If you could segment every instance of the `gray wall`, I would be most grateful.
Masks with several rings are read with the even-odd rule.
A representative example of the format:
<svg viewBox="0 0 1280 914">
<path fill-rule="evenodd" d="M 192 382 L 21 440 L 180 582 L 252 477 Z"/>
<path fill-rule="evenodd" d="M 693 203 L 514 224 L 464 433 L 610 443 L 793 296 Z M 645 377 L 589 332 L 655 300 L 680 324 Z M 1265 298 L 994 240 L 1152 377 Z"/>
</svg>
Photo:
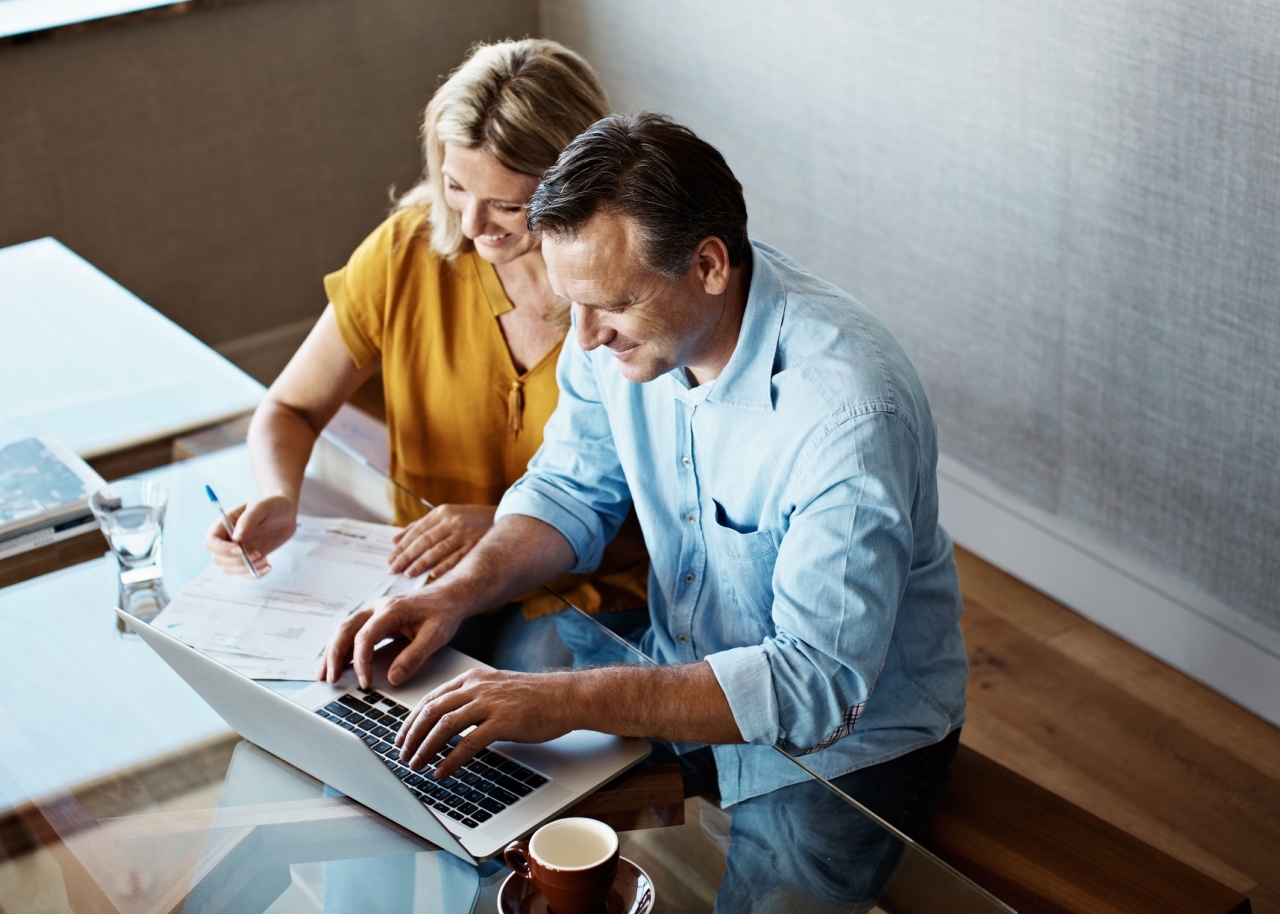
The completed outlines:
<svg viewBox="0 0 1280 914">
<path fill-rule="evenodd" d="M 906 344 L 929 387 L 945 451 L 1019 497 L 1280 632 L 1280 264 L 1280 3 L 1220 5 L 1201 0 L 1047 3 L 1025 0 L 836 2 L 540 0 L 475 0 L 466 4 L 405 0 L 247 0 L 61 39 L 0 47 L 0 246 L 51 233 L 212 345 L 261 334 L 270 346 L 285 341 L 323 306 L 320 275 L 336 267 L 385 211 L 387 185 L 407 186 L 419 172 L 416 119 L 434 87 L 474 40 L 544 32 L 582 50 L 599 68 L 617 107 L 668 111 L 721 147 L 747 187 L 754 235 L 780 246 L 878 311 Z"/>
<path fill-rule="evenodd" d="M 537 32 L 535 0 L 469 0 L 465 4 L 403 0 L 248 0 L 59 38 L 0 47 L 0 246 L 51 234 L 202 339 L 214 345 L 317 316 L 325 302 L 321 276 L 338 267 L 389 207 L 387 187 L 412 184 L 421 170 L 416 131 L 422 109 L 442 76 L 456 65 L 472 42 Z"/>
<path fill-rule="evenodd" d="M 1280 631 L 1280 158 L 1280 4 L 1258 0 L 1226 5 L 1205 0 L 1085 0 L 1081 2 L 890 0 L 732 0 L 692 4 L 671 0 L 541 0 L 542 30 L 584 52 L 600 70 L 617 108 L 667 111 L 722 149 L 746 186 L 754 236 L 776 244 L 877 311 L 906 345 L 926 381 L 946 452 L 1020 498 Z"/>
</svg>

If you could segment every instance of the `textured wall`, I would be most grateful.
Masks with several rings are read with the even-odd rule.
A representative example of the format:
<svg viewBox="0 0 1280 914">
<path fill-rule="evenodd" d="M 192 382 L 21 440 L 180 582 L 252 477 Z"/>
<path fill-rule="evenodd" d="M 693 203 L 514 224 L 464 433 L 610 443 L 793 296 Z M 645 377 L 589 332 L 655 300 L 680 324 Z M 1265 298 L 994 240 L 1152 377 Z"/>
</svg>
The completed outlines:
<svg viewBox="0 0 1280 914">
<path fill-rule="evenodd" d="M 1257 0 L 1228 4 L 1199 0 L 1080 0 L 1076 2 L 895 0 L 721 0 L 692 4 L 671 0 L 541 0 L 542 30 L 584 52 L 599 68 L 617 108 L 667 111 L 720 147 L 746 186 L 754 236 L 776 244 L 877 311 L 905 344 L 925 379 L 941 430 L 942 448 L 1011 492 L 1280 631 L 1280 88 L 1280 3 Z"/>
<path fill-rule="evenodd" d="M 216 344 L 318 315 L 325 302 L 321 276 L 338 266 L 388 209 L 387 186 L 407 187 L 421 171 L 416 123 L 440 76 L 454 67 L 474 40 L 532 33 L 537 27 L 535 0 L 471 0 L 461 3 L 390 0 L 248 0 L 56 39 L 0 47 L 0 246 L 51 234 L 206 342 Z"/>
</svg>

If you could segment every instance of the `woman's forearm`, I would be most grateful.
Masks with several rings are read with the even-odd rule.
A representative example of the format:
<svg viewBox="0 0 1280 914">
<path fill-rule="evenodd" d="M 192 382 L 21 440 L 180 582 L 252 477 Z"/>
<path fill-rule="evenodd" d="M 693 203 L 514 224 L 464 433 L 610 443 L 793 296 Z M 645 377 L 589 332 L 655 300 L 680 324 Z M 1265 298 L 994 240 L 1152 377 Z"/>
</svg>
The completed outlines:
<svg viewBox="0 0 1280 914">
<path fill-rule="evenodd" d="M 255 413 L 249 429 L 248 440 L 251 460 L 260 498 L 282 496 L 297 509 L 304 472 L 318 433 L 305 418 L 293 409 L 280 403 L 269 395 L 262 402 Z"/>
<path fill-rule="evenodd" d="M 360 367 L 354 365 L 342 339 L 332 303 L 321 315 L 316 325 L 267 393 L 254 415 L 247 438 L 260 497 L 283 496 L 296 508 L 306 465 L 318 435 L 357 388 L 377 370 L 378 362 L 374 360 Z"/>
</svg>

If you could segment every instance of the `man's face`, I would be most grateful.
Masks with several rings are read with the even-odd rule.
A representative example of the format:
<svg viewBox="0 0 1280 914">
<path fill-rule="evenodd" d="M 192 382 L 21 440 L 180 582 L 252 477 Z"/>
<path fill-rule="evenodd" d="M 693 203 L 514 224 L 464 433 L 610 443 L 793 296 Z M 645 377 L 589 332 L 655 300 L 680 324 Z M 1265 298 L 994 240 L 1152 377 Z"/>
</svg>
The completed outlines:
<svg viewBox="0 0 1280 914">
<path fill-rule="evenodd" d="M 545 237 L 542 244 L 549 280 L 556 293 L 572 303 L 576 319 L 578 345 L 586 352 L 604 345 L 618 361 L 623 376 L 634 382 L 647 382 L 675 368 L 694 364 L 715 330 L 719 314 L 709 298 L 695 260 L 683 277 L 674 279 L 646 270 L 643 264 L 643 241 L 630 218 L 600 212 L 592 218 L 576 237 Z"/>
</svg>

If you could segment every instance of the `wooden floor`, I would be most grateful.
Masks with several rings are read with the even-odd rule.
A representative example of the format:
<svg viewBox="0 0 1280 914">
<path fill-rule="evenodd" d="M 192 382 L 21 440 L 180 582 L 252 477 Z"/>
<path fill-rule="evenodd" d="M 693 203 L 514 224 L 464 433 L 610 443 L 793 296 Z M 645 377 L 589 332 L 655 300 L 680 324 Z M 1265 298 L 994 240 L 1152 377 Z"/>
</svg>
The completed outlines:
<svg viewBox="0 0 1280 914">
<path fill-rule="evenodd" d="M 962 626 L 971 665 L 967 720 L 961 740 L 1017 772 L 1251 898 L 1255 914 L 1280 914 L 1280 730 L 958 547 L 957 555 L 965 604 Z"/>
</svg>

